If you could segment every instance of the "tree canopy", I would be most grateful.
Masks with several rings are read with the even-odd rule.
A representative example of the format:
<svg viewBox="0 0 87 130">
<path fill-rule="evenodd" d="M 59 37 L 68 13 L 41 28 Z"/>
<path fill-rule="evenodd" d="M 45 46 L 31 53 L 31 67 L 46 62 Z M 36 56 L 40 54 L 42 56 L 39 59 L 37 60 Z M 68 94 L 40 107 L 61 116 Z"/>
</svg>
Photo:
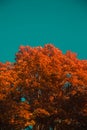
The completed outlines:
<svg viewBox="0 0 87 130">
<path fill-rule="evenodd" d="M 77 54 L 70 51 L 68 51 L 64 54 L 63 55 L 62 51 L 51 44 L 45 44 L 44 47 L 39 46 L 37 47 L 24 46 L 20 46 L 19 50 L 16 54 L 15 62 L 13 63 L 8 62 L 4 63 L 0 63 L 0 127 L 4 130 L 10 129 L 17 130 L 23 129 L 30 125 L 34 126 L 33 127 L 33 130 L 49 130 L 50 127 L 54 130 L 62 129 L 63 130 L 75 130 L 79 129 L 84 130 L 87 128 L 87 60 L 80 60 L 77 58 Z"/>
</svg>

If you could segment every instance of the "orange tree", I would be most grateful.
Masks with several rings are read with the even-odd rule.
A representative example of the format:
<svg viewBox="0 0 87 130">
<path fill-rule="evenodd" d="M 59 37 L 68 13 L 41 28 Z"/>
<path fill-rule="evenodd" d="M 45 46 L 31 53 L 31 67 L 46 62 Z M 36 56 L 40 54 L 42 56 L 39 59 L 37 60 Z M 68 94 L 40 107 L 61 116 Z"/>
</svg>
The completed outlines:
<svg viewBox="0 0 87 130">
<path fill-rule="evenodd" d="M 33 130 L 49 130 L 50 126 L 53 130 L 63 129 L 65 130 L 76 129 L 86 130 L 87 126 L 87 71 L 87 60 L 79 60 L 76 55 L 77 54 L 70 52 L 72 51 L 68 51 L 64 55 L 61 50 L 55 47 L 51 44 L 47 44 L 43 47 L 44 48 L 40 47 L 20 46 L 18 53 L 16 53 L 16 60 L 14 64 L 9 63 L 11 62 L 7 62 L 4 64 L 0 63 L 0 128 L 4 130 L 11 129 L 15 130 L 19 130 L 28 126 L 28 125 L 32 125 L 33 126 Z"/>
</svg>

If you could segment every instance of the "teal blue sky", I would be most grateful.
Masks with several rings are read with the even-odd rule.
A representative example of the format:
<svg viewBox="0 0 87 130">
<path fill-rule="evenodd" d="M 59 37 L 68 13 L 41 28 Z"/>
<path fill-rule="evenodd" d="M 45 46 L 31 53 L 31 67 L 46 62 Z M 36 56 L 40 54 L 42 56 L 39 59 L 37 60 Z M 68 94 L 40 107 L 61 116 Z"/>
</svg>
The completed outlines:
<svg viewBox="0 0 87 130">
<path fill-rule="evenodd" d="M 36 46 L 44 46 L 44 44 L 49 43 L 53 43 L 56 47 L 60 48 L 63 52 L 64 53 L 68 50 L 70 50 L 77 53 L 79 58 L 82 59 L 87 59 L 87 8 L 87 4 L 86 0 L 0 0 L 0 61 L 2 62 L 9 61 L 14 62 L 15 57 L 15 53 L 18 52 L 18 49 L 20 45 L 28 45 L 33 47 Z"/>
</svg>

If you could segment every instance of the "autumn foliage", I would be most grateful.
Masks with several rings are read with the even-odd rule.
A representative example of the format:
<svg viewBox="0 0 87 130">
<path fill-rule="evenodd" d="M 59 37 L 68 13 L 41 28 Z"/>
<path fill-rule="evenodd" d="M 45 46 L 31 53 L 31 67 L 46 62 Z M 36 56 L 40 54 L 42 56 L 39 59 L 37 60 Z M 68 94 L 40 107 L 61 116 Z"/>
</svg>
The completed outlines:
<svg viewBox="0 0 87 130">
<path fill-rule="evenodd" d="M 87 126 L 87 60 L 80 60 L 78 59 L 76 54 L 71 52 L 72 51 L 67 51 L 66 54 L 63 54 L 62 51 L 51 44 L 47 44 L 43 47 L 40 47 L 20 46 L 19 50 L 16 54 L 15 62 L 14 63 L 6 62 L 5 64 L 1 63 L 0 64 L 0 128 L 3 130 L 20 130 L 25 128 L 30 125 L 34 126 L 33 127 L 33 130 L 49 130 L 50 127 L 54 130 L 86 130 Z"/>
</svg>

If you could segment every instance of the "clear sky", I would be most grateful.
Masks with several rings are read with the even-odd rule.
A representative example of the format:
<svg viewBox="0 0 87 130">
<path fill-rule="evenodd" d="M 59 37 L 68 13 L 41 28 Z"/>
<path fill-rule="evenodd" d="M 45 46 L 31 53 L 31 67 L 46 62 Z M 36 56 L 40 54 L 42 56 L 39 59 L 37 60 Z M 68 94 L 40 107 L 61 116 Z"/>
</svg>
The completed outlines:
<svg viewBox="0 0 87 130">
<path fill-rule="evenodd" d="M 87 59 L 87 1 L 85 0 L 0 0 L 0 61 L 3 62 L 7 61 L 14 62 L 15 54 L 17 52 L 20 45 L 29 45 L 33 47 L 36 46 L 42 46 L 47 43 L 52 43 L 57 47 L 61 49 L 64 53 L 68 50 L 70 50 L 78 53 L 78 57 L 82 59 Z"/>
</svg>

